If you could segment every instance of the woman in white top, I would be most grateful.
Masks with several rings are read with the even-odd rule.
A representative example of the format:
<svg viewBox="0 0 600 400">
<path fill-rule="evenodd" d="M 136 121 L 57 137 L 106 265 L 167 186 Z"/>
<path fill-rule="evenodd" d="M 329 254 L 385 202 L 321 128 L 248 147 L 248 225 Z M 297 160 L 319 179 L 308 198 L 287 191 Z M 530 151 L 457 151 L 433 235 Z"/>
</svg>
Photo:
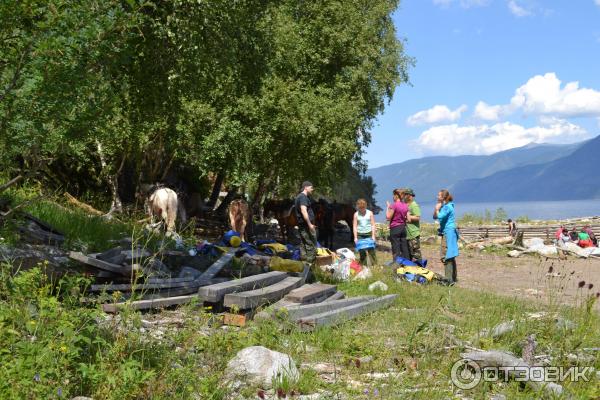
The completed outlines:
<svg viewBox="0 0 600 400">
<path fill-rule="evenodd" d="M 371 238 L 375 242 L 375 226 L 376 228 L 373 212 L 367 209 L 367 202 L 363 199 L 359 199 L 356 203 L 357 210 L 354 214 L 353 221 L 353 228 L 355 245 L 359 239 L 367 239 Z M 359 250 L 361 264 L 365 263 L 368 254 L 372 265 L 376 265 L 377 263 L 375 247 L 364 250 Z"/>
</svg>

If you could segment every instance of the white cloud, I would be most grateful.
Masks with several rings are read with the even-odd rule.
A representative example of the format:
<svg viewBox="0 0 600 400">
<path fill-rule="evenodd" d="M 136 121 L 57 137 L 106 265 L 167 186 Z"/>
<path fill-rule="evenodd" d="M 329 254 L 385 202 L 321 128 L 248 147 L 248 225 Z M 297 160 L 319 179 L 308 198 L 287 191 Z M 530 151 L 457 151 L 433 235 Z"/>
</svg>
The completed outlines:
<svg viewBox="0 0 600 400">
<path fill-rule="evenodd" d="M 566 142 L 580 140 L 589 136 L 586 130 L 581 127 L 563 120 L 556 119 L 552 121 L 548 120 L 548 125 L 528 128 L 509 122 L 498 123 L 490 126 L 486 124 L 469 126 L 460 126 L 456 124 L 436 126 L 424 131 L 417 140 L 417 145 L 426 153 L 455 155 L 462 154 L 489 154 L 517 147 L 523 146 L 532 142 Z"/>
<path fill-rule="evenodd" d="M 508 3 L 508 7 L 511 13 L 516 16 L 519 17 L 524 17 L 533 15 L 533 13 L 525 8 L 518 4 L 516 0 L 510 0 Z"/>
<path fill-rule="evenodd" d="M 596 5 L 600 6 L 600 0 L 595 0 Z"/>
<path fill-rule="evenodd" d="M 562 117 L 593 116 L 600 116 L 600 91 L 586 88 L 580 88 L 578 82 L 570 82 L 561 87 L 562 82 L 558 78 L 555 73 L 548 73 L 544 75 L 538 75 L 532 78 L 525 84 L 518 88 L 511 100 L 510 105 L 513 109 L 521 109 L 528 114 L 553 114 Z"/>
<path fill-rule="evenodd" d="M 473 116 L 478 119 L 488 121 L 495 121 L 499 120 L 501 116 L 506 112 L 506 107 L 501 105 L 489 105 L 483 101 L 479 101 L 476 106 Z"/>
<path fill-rule="evenodd" d="M 433 124 L 445 122 L 453 122 L 459 120 L 462 113 L 468 109 L 467 105 L 462 105 L 455 110 L 451 110 L 445 105 L 435 105 L 435 106 L 427 110 L 420 111 L 408 117 L 407 121 L 408 125 L 414 126 L 418 125 Z"/>
</svg>

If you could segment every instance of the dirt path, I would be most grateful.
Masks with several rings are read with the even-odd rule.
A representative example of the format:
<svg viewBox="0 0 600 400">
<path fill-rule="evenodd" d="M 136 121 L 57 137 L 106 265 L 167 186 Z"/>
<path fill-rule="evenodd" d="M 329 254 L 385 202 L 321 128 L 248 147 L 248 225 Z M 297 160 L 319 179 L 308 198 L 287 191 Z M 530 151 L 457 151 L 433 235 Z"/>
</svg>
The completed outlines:
<svg viewBox="0 0 600 400">
<path fill-rule="evenodd" d="M 547 303 L 551 301 L 561 304 L 578 304 L 589 295 L 595 295 L 600 292 L 600 259 L 576 259 L 570 258 L 565 261 L 540 258 L 536 256 L 523 256 L 519 258 L 510 258 L 504 255 L 495 254 L 477 253 L 473 251 L 462 251 L 458 260 L 458 286 L 478 290 L 492 291 L 507 296 L 533 299 Z M 428 246 L 423 249 L 424 257 L 431 261 L 428 267 L 437 272 L 443 274 L 443 266 L 439 258 L 438 247 Z M 600 301 L 596 301 L 595 308 L 600 312 Z M 581 290 L 578 286 L 581 281 L 585 282 L 585 286 Z M 590 284 L 594 285 L 589 289 Z"/>
</svg>

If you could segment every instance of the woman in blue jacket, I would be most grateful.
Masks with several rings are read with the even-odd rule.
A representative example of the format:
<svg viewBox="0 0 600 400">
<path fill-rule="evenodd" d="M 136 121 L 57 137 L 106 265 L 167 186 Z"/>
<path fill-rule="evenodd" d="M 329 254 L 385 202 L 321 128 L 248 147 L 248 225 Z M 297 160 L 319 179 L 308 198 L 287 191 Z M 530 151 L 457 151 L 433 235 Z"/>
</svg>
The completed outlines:
<svg viewBox="0 0 600 400">
<path fill-rule="evenodd" d="M 456 228 L 453 198 L 449 192 L 444 189 L 439 192 L 436 206 L 435 207 L 433 218 L 438 220 L 440 224 L 439 234 L 442 236 L 440 256 L 445 268 L 445 278 L 451 284 L 457 283 L 457 271 L 456 258 L 459 254 L 458 245 L 458 233 Z"/>
</svg>

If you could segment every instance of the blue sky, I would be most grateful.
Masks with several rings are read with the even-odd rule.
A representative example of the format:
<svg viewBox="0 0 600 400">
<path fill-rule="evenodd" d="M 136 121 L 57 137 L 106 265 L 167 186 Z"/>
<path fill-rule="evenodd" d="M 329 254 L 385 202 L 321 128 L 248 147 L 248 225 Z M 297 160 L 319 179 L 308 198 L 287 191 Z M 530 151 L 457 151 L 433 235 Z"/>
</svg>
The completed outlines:
<svg viewBox="0 0 600 400">
<path fill-rule="evenodd" d="M 406 40 L 405 52 L 416 59 L 416 64 L 410 71 L 411 86 L 403 85 L 397 88 L 393 99 L 374 126 L 372 142 L 365 153 L 370 168 L 429 155 L 488 154 L 533 142 L 566 143 L 580 141 L 600 134 L 600 0 L 401 0 L 400 9 L 393 15 L 398 35 Z"/>
</svg>

